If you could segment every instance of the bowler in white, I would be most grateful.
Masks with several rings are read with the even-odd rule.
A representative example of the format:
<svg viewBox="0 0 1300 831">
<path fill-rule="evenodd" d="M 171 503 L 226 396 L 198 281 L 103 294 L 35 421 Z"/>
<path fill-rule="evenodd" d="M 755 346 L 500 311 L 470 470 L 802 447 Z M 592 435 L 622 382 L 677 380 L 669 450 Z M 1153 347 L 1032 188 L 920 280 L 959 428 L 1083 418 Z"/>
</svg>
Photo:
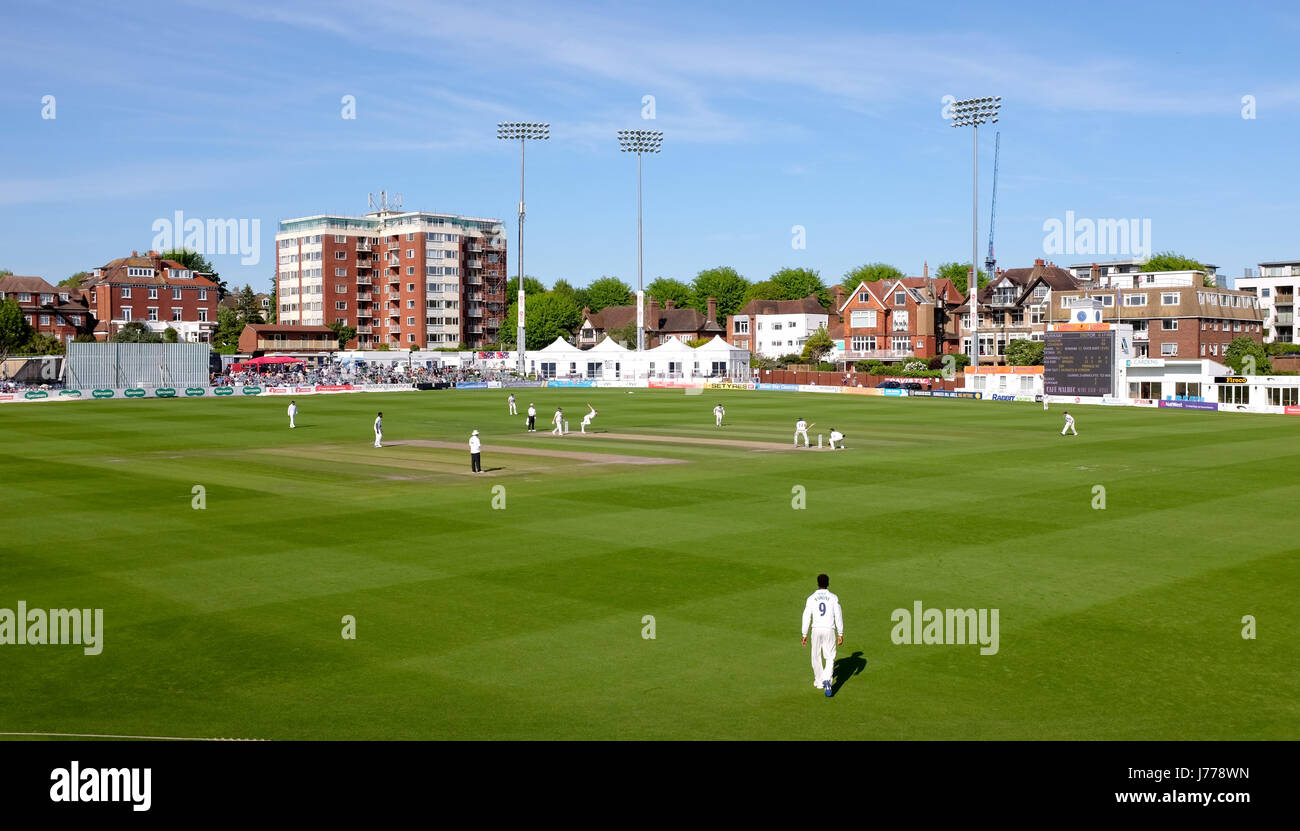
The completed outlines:
<svg viewBox="0 0 1300 831">
<path fill-rule="evenodd" d="M 377 417 L 374 422 L 374 432 L 375 436 L 374 447 L 378 448 L 382 446 L 382 412 L 378 412 Z"/>
<path fill-rule="evenodd" d="M 843 644 L 844 629 L 841 606 L 838 597 L 829 591 L 829 576 L 823 573 L 817 576 L 818 590 L 807 598 L 801 624 L 801 645 L 807 645 L 810 628 L 812 637 L 812 664 L 814 672 L 814 686 L 823 690 L 827 698 L 831 697 L 836 647 Z"/>
<path fill-rule="evenodd" d="M 713 413 L 715 417 L 715 426 L 722 426 L 723 418 L 725 415 L 725 410 L 721 404 L 717 404 L 713 410 Z"/>
<path fill-rule="evenodd" d="M 298 409 L 295 401 L 291 400 L 287 410 L 290 423 L 290 428 L 296 428 L 295 419 L 298 412 Z"/>
</svg>

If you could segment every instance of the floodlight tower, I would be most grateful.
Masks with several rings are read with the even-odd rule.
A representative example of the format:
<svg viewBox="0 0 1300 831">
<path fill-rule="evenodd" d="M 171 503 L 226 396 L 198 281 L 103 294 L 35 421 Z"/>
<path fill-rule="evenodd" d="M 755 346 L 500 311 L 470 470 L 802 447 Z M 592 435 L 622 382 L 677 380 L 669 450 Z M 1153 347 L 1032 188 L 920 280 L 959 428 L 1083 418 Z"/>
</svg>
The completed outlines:
<svg viewBox="0 0 1300 831">
<path fill-rule="evenodd" d="M 525 375 L 525 304 L 523 250 L 523 231 L 525 215 L 524 180 L 525 144 L 527 140 L 549 140 L 549 123 L 531 122 L 500 122 L 498 126 L 498 138 L 505 140 L 519 140 L 521 152 L 520 183 L 520 199 L 518 205 L 518 234 L 517 239 L 518 277 L 519 281 L 517 299 L 517 370 L 520 375 Z"/>
<path fill-rule="evenodd" d="M 637 305 L 637 338 L 636 347 L 638 352 L 644 350 L 644 297 L 642 267 L 643 263 L 642 198 L 642 153 L 659 153 L 663 137 L 662 131 L 638 130 L 618 130 L 617 134 L 621 151 L 626 152 L 633 152 L 637 154 L 638 162 L 638 285 L 636 301 Z"/>
<path fill-rule="evenodd" d="M 971 335 L 970 364 L 977 368 L 979 364 L 978 254 L 978 126 L 983 123 L 998 123 L 1001 96 L 959 100 L 953 103 L 952 127 L 974 127 L 973 171 L 972 258 L 968 285 L 971 320 Z"/>
</svg>

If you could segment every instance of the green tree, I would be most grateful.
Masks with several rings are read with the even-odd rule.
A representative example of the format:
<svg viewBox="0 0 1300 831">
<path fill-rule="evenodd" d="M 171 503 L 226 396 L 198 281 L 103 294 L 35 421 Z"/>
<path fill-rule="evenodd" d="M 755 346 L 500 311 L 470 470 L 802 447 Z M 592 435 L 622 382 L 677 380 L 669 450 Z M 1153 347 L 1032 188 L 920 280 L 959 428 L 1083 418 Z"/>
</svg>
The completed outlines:
<svg viewBox="0 0 1300 831">
<path fill-rule="evenodd" d="M 807 268 L 786 268 L 779 269 L 769 279 L 782 289 L 783 299 L 800 299 L 815 293 L 823 306 L 829 306 L 831 302 L 830 292 L 821 279 L 818 270 Z"/>
<path fill-rule="evenodd" d="M 261 324 L 265 322 L 260 305 L 250 285 L 246 285 L 237 295 L 236 304 L 236 310 L 242 323 Z"/>
<path fill-rule="evenodd" d="M 92 272 L 86 271 L 80 271 L 60 281 L 57 285 L 61 287 L 80 288 L 83 280 L 88 277 L 92 276 Z"/>
<path fill-rule="evenodd" d="M 647 295 L 656 299 L 663 308 L 669 300 L 674 301 L 675 306 L 679 308 L 687 308 L 694 307 L 694 292 L 690 285 L 682 281 L 671 278 L 659 277 L 646 286 L 645 290 Z"/>
<path fill-rule="evenodd" d="M 816 363 L 821 361 L 824 356 L 834 348 L 834 344 L 825 326 L 820 326 L 817 331 L 811 334 L 805 342 L 802 357 L 803 361 Z"/>
<path fill-rule="evenodd" d="M 606 335 L 616 343 L 628 348 L 635 348 L 637 329 L 635 319 L 626 324 L 606 331 Z"/>
<path fill-rule="evenodd" d="M 525 308 L 526 349 L 540 349 L 551 343 L 558 337 L 568 340 L 581 322 L 581 311 L 570 298 L 552 293 L 548 293 L 537 297 L 530 298 Z"/>
<path fill-rule="evenodd" d="M 195 250 L 180 248 L 161 252 L 161 258 L 176 261 L 188 269 L 207 274 L 216 283 L 218 290 L 218 300 L 223 299 L 230 293 L 225 282 L 216 271 L 211 262 Z"/>
<path fill-rule="evenodd" d="M 232 349 L 236 348 L 241 334 L 245 324 L 239 317 L 235 309 L 223 306 L 218 309 L 217 324 L 213 332 L 213 344 L 217 346 Z"/>
<path fill-rule="evenodd" d="M 739 311 L 745 305 L 745 296 L 751 284 L 733 268 L 728 266 L 720 266 L 700 271 L 692 282 L 693 296 L 692 307 L 703 313 L 707 313 L 707 298 L 712 297 L 716 298 L 717 306 L 717 323 L 725 323 L 726 317 Z"/>
<path fill-rule="evenodd" d="M 971 267 L 969 263 L 945 263 L 940 265 L 936 271 L 936 278 L 950 280 L 959 292 L 966 295 L 969 275 Z M 989 283 L 988 275 L 980 269 L 978 283 L 981 289 Z"/>
<path fill-rule="evenodd" d="M 147 326 L 141 321 L 132 321 L 123 325 L 113 337 L 113 342 L 126 343 L 162 343 L 161 336 L 149 330 Z"/>
<path fill-rule="evenodd" d="M 11 296 L 0 303 L 0 361 L 29 344 L 33 330 L 23 314 L 21 308 Z"/>
<path fill-rule="evenodd" d="M 275 274 L 270 277 L 271 289 L 269 295 L 270 299 L 269 310 L 266 323 L 276 323 L 278 320 L 279 305 L 278 298 L 278 285 Z"/>
<path fill-rule="evenodd" d="M 742 309 L 754 300 L 778 300 L 787 299 L 781 286 L 771 280 L 766 280 L 751 285 L 745 293 L 741 305 Z"/>
<path fill-rule="evenodd" d="M 162 341 L 165 343 L 177 343 L 179 338 L 177 330 L 169 326 L 162 332 Z"/>
<path fill-rule="evenodd" d="M 565 280 L 562 279 L 557 281 L 551 291 L 558 296 L 567 298 L 580 310 L 589 305 L 589 290 L 575 288 Z"/>
<path fill-rule="evenodd" d="M 610 306 L 628 305 L 633 302 L 632 290 L 627 284 L 615 277 L 603 277 L 592 282 L 587 288 L 587 304 L 594 313 Z M 582 307 L 578 307 L 579 313 Z"/>
<path fill-rule="evenodd" d="M 1223 363 L 1240 375 L 1267 375 L 1273 372 L 1271 361 L 1265 348 L 1262 344 L 1248 337 L 1239 337 L 1232 340 L 1223 353 Z"/>
<path fill-rule="evenodd" d="M 357 331 L 355 327 L 347 325 L 342 320 L 335 320 L 325 325 L 333 331 L 338 343 L 340 349 L 345 349 L 348 343 L 352 341 L 357 335 Z"/>
<path fill-rule="evenodd" d="M 862 265 L 849 270 L 845 274 L 841 284 L 846 293 L 854 291 L 860 282 L 873 282 L 881 280 L 889 280 L 902 279 L 906 276 L 902 271 L 891 265 L 877 262 Z"/>
<path fill-rule="evenodd" d="M 1207 267 L 1202 263 L 1172 251 L 1156 252 L 1143 266 L 1143 270 L 1151 272 L 1168 271 L 1183 271 L 1192 270 L 1208 272 Z M 1214 279 L 1207 273 L 1203 278 L 1203 285 L 1211 287 L 1215 286 Z"/>
<path fill-rule="evenodd" d="M 1005 356 L 1008 364 L 1021 366 L 1042 365 L 1044 353 L 1044 342 L 1025 339 L 1016 339 L 1007 343 L 1005 349 Z"/>
<path fill-rule="evenodd" d="M 35 355 L 61 355 L 65 353 L 64 341 L 46 333 L 34 332 L 29 342 L 23 351 L 28 354 Z"/>
<path fill-rule="evenodd" d="M 541 281 L 534 277 L 526 275 L 524 279 L 524 287 L 525 295 L 541 294 L 547 291 L 546 287 Z M 519 288 L 519 280 L 517 275 L 509 279 L 506 289 L 507 297 L 513 299 L 517 299 L 517 295 Z"/>
</svg>

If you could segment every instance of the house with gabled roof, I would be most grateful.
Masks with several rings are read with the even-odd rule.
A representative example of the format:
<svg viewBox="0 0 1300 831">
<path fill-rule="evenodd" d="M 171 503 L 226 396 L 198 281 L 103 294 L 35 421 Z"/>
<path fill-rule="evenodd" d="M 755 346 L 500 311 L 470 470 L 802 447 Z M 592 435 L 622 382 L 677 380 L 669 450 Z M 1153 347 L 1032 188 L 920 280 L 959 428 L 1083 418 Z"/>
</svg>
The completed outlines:
<svg viewBox="0 0 1300 831">
<path fill-rule="evenodd" d="M 1040 258 L 1031 267 L 1001 270 L 978 293 L 980 356 L 987 363 L 1005 363 L 1005 349 L 1008 342 L 1019 339 L 1043 340 L 1048 316 L 1048 306 L 1054 292 L 1077 290 L 1081 285 L 1070 272 Z M 970 303 L 966 302 L 956 310 L 960 316 L 961 345 L 958 351 L 969 355 L 970 341 Z"/>
<path fill-rule="evenodd" d="M 892 361 L 913 357 L 928 358 L 957 351 L 957 335 L 951 312 L 962 303 L 963 297 L 950 280 L 928 278 L 928 264 L 925 270 L 926 276 L 863 282 L 847 295 L 837 311 L 842 320 L 844 349 L 840 357 L 847 362 L 868 359 Z"/>
</svg>

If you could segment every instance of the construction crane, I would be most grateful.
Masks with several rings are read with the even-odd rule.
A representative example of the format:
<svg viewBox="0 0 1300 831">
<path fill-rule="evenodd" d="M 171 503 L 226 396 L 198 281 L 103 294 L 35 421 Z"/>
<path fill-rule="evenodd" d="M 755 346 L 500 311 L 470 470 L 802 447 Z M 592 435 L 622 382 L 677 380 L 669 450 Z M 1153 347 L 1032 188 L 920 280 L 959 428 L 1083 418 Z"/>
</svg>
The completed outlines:
<svg viewBox="0 0 1300 831">
<path fill-rule="evenodd" d="M 992 190 L 992 196 L 989 229 L 989 238 L 988 253 L 985 263 L 988 278 L 991 282 L 995 277 L 996 260 L 994 253 L 994 225 L 996 213 L 996 200 L 1000 145 L 1000 131 L 995 134 L 995 155 Z"/>
</svg>

